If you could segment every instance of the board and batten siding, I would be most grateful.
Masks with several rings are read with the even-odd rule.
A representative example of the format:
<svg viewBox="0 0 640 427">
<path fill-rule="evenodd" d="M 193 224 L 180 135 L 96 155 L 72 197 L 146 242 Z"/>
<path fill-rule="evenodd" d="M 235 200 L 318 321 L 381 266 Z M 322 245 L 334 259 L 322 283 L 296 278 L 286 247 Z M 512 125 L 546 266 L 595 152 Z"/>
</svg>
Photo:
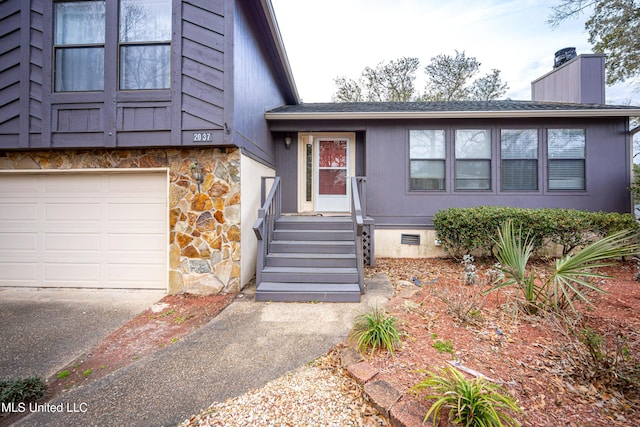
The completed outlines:
<svg viewBox="0 0 640 427">
<path fill-rule="evenodd" d="M 117 57 L 116 34 L 108 35 L 105 45 L 105 89 L 99 92 L 54 93 L 52 88 L 53 64 L 52 32 L 53 2 L 42 0 L 6 0 L 0 3 L 0 149 L 53 148 L 112 148 L 119 147 L 225 145 L 229 143 L 225 133 L 225 88 L 230 77 L 225 72 L 225 57 L 229 41 L 225 39 L 227 0 L 173 0 L 173 24 L 171 89 L 161 90 L 117 91 Z M 107 19 L 116 22 L 117 2 L 107 0 Z"/>
</svg>

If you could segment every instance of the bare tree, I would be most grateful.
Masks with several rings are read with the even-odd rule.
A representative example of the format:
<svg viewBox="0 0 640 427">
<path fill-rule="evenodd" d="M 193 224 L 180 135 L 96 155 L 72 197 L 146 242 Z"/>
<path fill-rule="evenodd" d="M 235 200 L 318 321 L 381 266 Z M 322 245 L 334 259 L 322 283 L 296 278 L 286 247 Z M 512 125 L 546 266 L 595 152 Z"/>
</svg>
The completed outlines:
<svg viewBox="0 0 640 427">
<path fill-rule="evenodd" d="M 481 63 L 474 57 L 467 57 L 464 51 L 460 52 L 456 50 L 454 56 L 441 54 L 431 59 L 431 63 L 425 67 L 427 78 L 426 88 L 422 99 L 428 101 L 475 100 L 483 100 L 496 99 L 504 95 L 508 86 L 500 79 L 500 70 L 494 69 L 488 74 L 475 80 L 471 80 L 478 74 Z"/>
<path fill-rule="evenodd" d="M 383 61 L 374 67 L 366 67 L 358 80 L 348 79 L 344 76 L 333 79 L 338 91 L 333 96 L 334 102 L 353 102 L 370 101 L 379 102 L 383 101 L 398 102 L 405 102 L 413 100 L 415 89 L 414 85 L 415 73 L 419 67 L 419 62 L 418 58 L 404 57 L 397 60 L 393 60 L 387 63 Z"/>
<path fill-rule="evenodd" d="M 375 102 L 405 102 L 425 100 L 429 101 L 444 100 L 478 100 L 495 99 L 506 94 L 507 84 L 502 82 L 500 78 L 500 71 L 494 69 L 488 74 L 474 81 L 470 79 L 479 72 L 480 63 L 474 57 L 466 57 L 465 53 L 456 51 L 455 57 L 444 55 L 439 55 L 432 59 L 432 63 L 425 67 L 428 77 L 425 93 L 421 95 L 415 86 L 416 72 L 420 66 L 419 59 L 411 57 L 405 57 L 387 62 L 381 62 L 374 67 L 366 67 L 357 80 L 337 76 L 334 80 L 337 90 L 333 96 L 333 102 L 360 102 L 364 101 Z"/>
</svg>

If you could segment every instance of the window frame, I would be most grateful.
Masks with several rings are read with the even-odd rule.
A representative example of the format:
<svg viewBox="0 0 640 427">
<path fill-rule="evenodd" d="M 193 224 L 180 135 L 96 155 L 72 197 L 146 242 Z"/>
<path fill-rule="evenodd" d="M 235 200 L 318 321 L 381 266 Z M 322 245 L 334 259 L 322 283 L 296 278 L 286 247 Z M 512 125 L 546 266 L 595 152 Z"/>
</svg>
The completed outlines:
<svg viewBox="0 0 640 427">
<path fill-rule="evenodd" d="M 448 149 L 447 138 L 447 132 L 446 128 L 421 128 L 419 129 L 409 129 L 408 136 L 408 188 L 409 192 L 446 192 L 448 183 L 447 176 L 447 153 Z M 412 132 L 441 132 L 443 146 L 442 147 L 443 157 L 412 157 Z M 412 181 L 414 179 L 412 176 L 412 164 L 415 162 L 437 162 L 442 164 L 442 178 L 433 178 L 441 180 L 441 188 L 413 188 Z"/>
<path fill-rule="evenodd" d="M 51 51 L 52 71 L 51 75 L 52 81 L 52 92 L 57 93 L 87 93 L 104 92 L 105 88 L 107 37 L 107 0 L 84 0 L 80 1 L 64 0 L 52 2 L 52 18 Z M 101 42 L 84 42 L 64 43 L 58 41 L 58 22 L 61 16 L 59 16 L 57 6 L 66 3 L 72 4 L 89 3 L 102 3 L 103 7 L 102 11 L 104 28 Z M 77 51 L 81 49 L 90 49 L 101 50 L 102 55 L 102 65 L 101 76 L 97 76 L 98 86 L 87 89 L 78 90 L 58 89 L 59 85 L 59 77 L 61 84 L 67 80 L 58 70 L 59 62 L 63 52 Z"/>
<path fill-rule="evenodd" d="M 568 127 L 566 128 L 546 128 L 546 170 L 547 174 L 546 181 L 546 187 L 549 192 L 587 192 L 587 133 L 585 128 Z M 581 179 L 582 183 L 582 188 L 553 188 L 551 184 L 552 176 L 550 165 L 556 162 L 560 162 L 563 161 L 582 162 L 582 175 Z M 551 134 L 555 131 L 580 131 L 582 135 L 582 157 L 551 157 Z"/>
<path fill-rule="evenodd" d="M 117 0 L 117 21 L 118 25 L 117 32 L 117 90 L 122 91 L 140 91 L 167 90 L 171 90 L 171 73 L 172 69 L 171 56 L 171 50 L 172 40 L 171 38 L 172 28 L 169 28 L 169 38 L 162 40 L 138 40 L 122 41 L 123 34 L 121 26 L 123 22 L 122 17 L 122 4 L 128 0 Z M 150 87 L 146 88 L 136 87 L 125 87 L 124 66 L 125 60 L 123 59 L 125 51 L 129 48 L 138 48 L 161 47 L 163 46 L 167 47 L 167 69 L 167 87 Z M 172 0 L 166 0 L 169 4 L 169 12 L 172 16 Z M 172 17 L 170 15 L 170 21 L 171 27 L 173 26 Z"/>
<path fill-rule="evenodd" d="M 498 143 L 500 167 L 500 192 L 510 193 L 517 192 L 540 192 L 540 167 L 541 145 L 540 129 L 532 127 L 520 128 L 511 127 L 509 128 L 499 128 L 499 141 Z M 528 131 L 534 133 L 536 139 L 535 144 L 535 157 L 521 157 L 505 158 L 503 151 L 504 132 L 508 132 L 511 131 Z M 505 162 L 522 162 L 527 161 L 535 162 L 535 166 L 533 169 L 535 172 L 535 188 L 505 188 Z"/>
<path fill-rule="evenodd" d="M 93 102 L 103 99 L 104 96 L 113 97 L 119 101 L 166 101 L 170 100 L 174 79 L 173 63 L 175 52 L 173 47 L 180 36 L 179 32 L 175 28 L 178 19 L 173 13 L 175 0 L 169 0 L 170 14 L 170 39 L 161 41 L 160 45 L 169 46 L 167 59 L 168 87 L 140 89 L 121 89 L 121 69 L 120 52 L 121 48 L 120 37 L 120 0 L 53 0 L 47 10 L 51 20 L 50 33 L 46 34 L 46 43 L 50 56 L 47 67 L 51 66 L 47 85 L 53 99 L 66 100 L 71 96 L 75 99 Z M 56 3 L 73 3 L 77 1 L 92 1 L 104 3 L 105 12 L 104 17 L 105 32 L 104 37 L 104 43 L 99 44 L 103 49 L 103 64 L 102 89 L 87 91 L 64 91 L 56 90 L 57 86 L 56 81 L 56 52 L 67 46 L 56 43 Z M 159 45 L 155 42 L 132 42 L 131 45 Z M 83 44 L 74 44 L 72 48 L 77 48 Z"/>
<path fill-rule="evenodd" d="M 493 166 L 494 148 L 493 146 L 494 128 L 453 128 L 453 161 L 454 165 L 453 178 L 453 188 L 455 192 L 494 192 L 494 170 Z M 458 148 L 460 143 L 459 132 L 467 132 L 470 131 L 481 131 L 488 134 L 488 138 L 486 142 L 488 143 L 489 154 L 488 157 L 458 157 Z M 488 182 L 488 188 L 462 188 L 457 185 L 459 180 L 458 173 L 461 169 L 460 164 L 478 162 L 488 163 L 488 175 L 486 179 Z"/>
</svg>

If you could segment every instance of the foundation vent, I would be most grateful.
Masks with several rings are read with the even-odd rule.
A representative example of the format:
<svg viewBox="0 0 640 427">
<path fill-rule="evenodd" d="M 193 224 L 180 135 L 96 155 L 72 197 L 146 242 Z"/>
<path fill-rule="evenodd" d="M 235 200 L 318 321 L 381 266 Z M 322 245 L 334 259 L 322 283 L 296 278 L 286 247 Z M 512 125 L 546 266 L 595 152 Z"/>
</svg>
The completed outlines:
<svg viewBox="0 0 640 427">
<path fill-rule="evenodd" d="M 420 235 L 418 234 L 401 234 L 401 244 L 412 245 L 420 245 Z"/>
</svg>

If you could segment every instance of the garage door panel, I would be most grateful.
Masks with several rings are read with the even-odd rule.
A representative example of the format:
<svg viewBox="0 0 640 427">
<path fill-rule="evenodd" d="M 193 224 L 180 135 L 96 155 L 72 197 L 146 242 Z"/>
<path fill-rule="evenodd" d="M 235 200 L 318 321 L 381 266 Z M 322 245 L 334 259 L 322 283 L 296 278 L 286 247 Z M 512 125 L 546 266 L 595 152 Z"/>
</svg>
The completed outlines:
<svg viewBox="0 0 640 427">
<path fill-rule="evenodd" d="M 71 174 L 51 175 L 46 178 L 56 177 L 53 179 L 45 179 L 45 184 L 44 186 L 46 193 L 51 194 L 57 193 L 73 195 L 80 197 L 84 194 L 94 194 L 102 191 L 104 175 L 95 175 L 86 179 L 88 174 L 81 174 L 69 173 Z"/>
<path fill-rule="evenodd" d="M 85 173 L 30 173 L 0 174 L 0 286 L 140 288 L 167 289 L 168 218 L 167 203 L 167 172 L 108 173 L 92 171 Z"/>
<path fill-rule="evenodd" d="M 36 221 L 38 217 L 38 204 L 34 203 L 26 203 L 14 202 L 10 201 L 3 201 L 0 204 L 0 221 L 13 222 Z"/>
<path fill-rule="evenodd" d="M 109 221 L 126 222 L 164 221 L 165 204 L 154 204 L 132 203 L 126 204 L 110 204 L 108 210 L 108 215 Z"/>
<path fill-rule="evenodd" d="M 158 264 L 149 264 L 137 263 L 135 264 L 124 263 L 120 264 L 109 264 L 107 267 L 107 279 L 115 287 L 121 287 L 117 285 L 127 283 L 133 280 L 136 282 L 139 288 L 152 288 L 154 283 L 162 279 L 162 274 L 159 273 L 160 269 Z"/>
<path fill-rule="evenodd" d="M 44 282 L 61 282 L 89 284 L 90 283 L 97 287 L 100 281 L 100 263 L 54 263 L 45 262 L 44 265 Z"/>
<path fill-rule="evenodd" d="M 37 252 L 38 236 L 37 232 L 0 232 L 0 253 L 4 253 L 6 255 L 13 253 L 27 253 L 34 254 Z"/>
<path fill-rule="evenodd" d="M 24 198 L 29 196 L 29 195 L 43 190 L 41 183 L 40 176 L 35 176 L 23 175 L 21 176 L 15 175 L 13 176 L 9 176 L 3 177 L 2 181 L 0 184 L 0 194 L 12 195 L 13 197 Z"/>
<path fill-rule="evenodd" d="M 26 283 L 30 283 L 37 279 L 38 264 L 35 262 L 0 262 L 1 277 L 5 280 L 9 281 L 14 284 L 8 286 L 20 286 Z"/>
<path fill-rule="evenodd" d="M 101 235 L 98 233 L 76 233 L 72 232 L 66 233 L 45 233 L 45 250 L 48 252 L 73 252 L 82 251 L 99 252 L 101 247 Z"/>
<path fill-rule="evenodd" d="M 46 203 L 45 208 L 45 220 L 48 222 L 81 222 L 100 223 L 102 219 L 100 203 Z"/>
<path fill-rule="evenodd" d="M 150 253 L 164 251 L 165 240 L 164 235 L 156 234 L 157 235 L 147 234 L 110 234 L 108 237 L 108 244 L 110 252 L 111 251 L 137 252 Z"/>
</svg>

